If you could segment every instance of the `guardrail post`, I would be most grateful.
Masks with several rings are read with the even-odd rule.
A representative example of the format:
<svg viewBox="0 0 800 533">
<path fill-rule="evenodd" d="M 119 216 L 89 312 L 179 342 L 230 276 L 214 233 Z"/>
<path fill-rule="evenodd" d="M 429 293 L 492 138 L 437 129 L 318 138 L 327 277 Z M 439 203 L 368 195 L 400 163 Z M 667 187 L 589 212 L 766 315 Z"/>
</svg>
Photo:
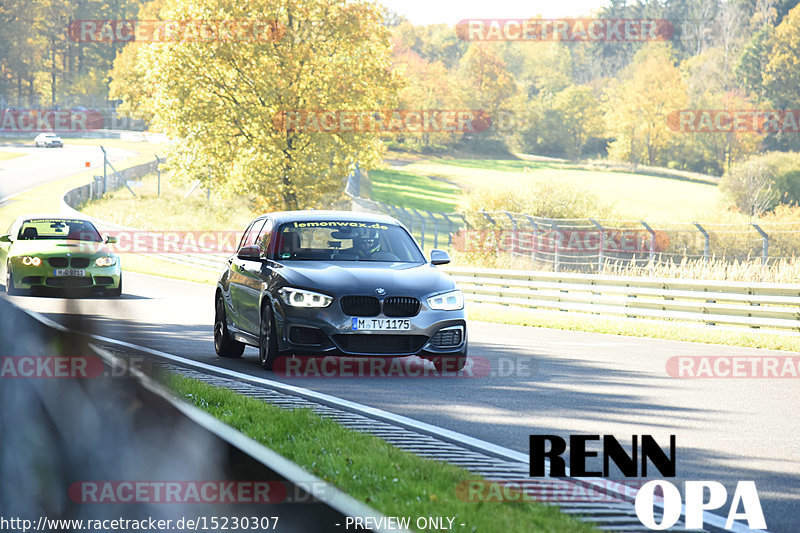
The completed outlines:
<svg viewBox="0 0 800 533">
<path fill-rule="evenodd" d="M 122 174 L 115 169 L 107 159 L 107 155 L 105 150 L 101 145 L 100 147 L 103 152 L 104 156 L 104 195 L 106 191 L 106 165 L 111 168 L 115 175 L 118 181 L 121 180 L 125 186 L 134 197 L 136 197 L 136 195 L 129 185 L 127 181 Z"/>
<path fill-rule="evenodd" d="M 413 234 L 413 218 L 404 208 L 399 206 L 394 206 L 398 213 L 402 212 L 402 218 L 404 218 L 408 221 L 408 228 L 409 232 Z M 399 216 L 396 218 L 401 218 Z"/>
<path fill-rule="evenodd" d="M 157 163 L 156 167 L 157 173 L 157 196 L 161 197 L 160 196 L 161 184 L 161 174 L 160 165 L 162 161 L 158 156 L 156 153 L 155 156 Z"/>
<path fill-rule="evenodd" d="M 424 216 L 418 211 L 414 208 L 410 208 L 419 218 L 421 222 L 421 238 L 420 240 L 423 251 L 425 247 L 425 237 L 426 225 Z"/>
<path fill-rule="evenodd" d="M 440 213 L 447 225 L 448 241 L 448 245 L 449 247 L 452 243 L 452 230 L 454 225 L 447 213 Z"/>
<path fill-rule="evenodd" d="M 480 213 L 488 220 L 491 227 L 489 231 L 493 231 L 493 230 L 496 225 L 496 223 L 492 217 L 486 212 L 482 209 L 481 209 Z M 499 244 L 496 243 L 497 252 L 499 252 Z"/>
<path fill-rule="evenodd" d="M 516 237 L 518 229 L 517 223 L 513 216 L 507 211 L 502 211 L 510 220 L 512 224 L 511 250 L 512 258 L 515 252 L 517 241 Z"/>
<path fill-rule="evenodd" d="M 559 247 L 561 243 L 560 233 L 560 229 L 554 220 L 550 220 L 550 224 L 556 235 L 556 237 L 554 240 L 554 271 L 559 273 L 560 269 L 560 256 Z"/>
<path fill-rule="evenodd" d="M 537 258 L 537 250 L 539 242 L 539 235 L 540 229 L 538 224 L 534 221 L 532 217 L 528 215 L 524 215 L 534 229 L 533 239 L 532 246 L 532 267 L 535 267 L 535 263 Z"/>
<path fill-rule="evenodd" d="M 103 154 L 103 169 L 102 188 L 102 192 L 101 196 L 106 194 L 107 190 L 107 166 L 108 162 L 107 157 L 107 153 L 104 147 L 101 144 L 100 148 Z"/>
<path fill-rule="evenodd" d="M 429 211 L 424 211 L 430 217 L 433 222 L 434 240 L 433 247 L 438 249 L 438 241 L 439 227 L 438 220 L 433 213 Z"/>
<path fill-rule="evenodd" d="M 654 230 L 644 221 L 640 221 L 640 222 L 650 234 L 650 259 L 651 265 L 655 260 L 655 252 L 656 236 Z"/>
<path fill-rule="evenodd" d="M 755 223 L 752 223 L 752 225 L 760 234 L 762 238 L 762 265 L 766 265 L 768 260 L 769 237 L 767 233 Z"/>
<path fill-rule="evenodd" d="M 593 223 L 600 233 L 600 243 L 598 253 L 598 267 L 597 265 L 598 272 L 602 271 L 604 264 L 604 254 L 605 234 L 605 230 L 595 219 L 591 218 L 589 220 Z"/>
<path fill-rule="evenodd" d="M 710 256 L 710 237 L 708 232 L 698 223 L 694 221 L 694 224 L 704 237 L 704 261 L 708 261 Z"/>
</svg>

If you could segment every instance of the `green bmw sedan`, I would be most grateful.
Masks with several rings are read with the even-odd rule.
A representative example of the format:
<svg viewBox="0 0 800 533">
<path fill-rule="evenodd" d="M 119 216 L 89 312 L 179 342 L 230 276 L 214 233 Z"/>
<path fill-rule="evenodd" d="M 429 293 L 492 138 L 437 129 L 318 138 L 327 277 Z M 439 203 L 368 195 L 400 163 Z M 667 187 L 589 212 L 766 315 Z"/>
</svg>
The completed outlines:
<svg viewBox="0 0 800 533">
<path fill-rule="evenodd" d="M 0 268 L 4 268 L 6 292 L 10 295 L 21 294 L 29 290 L 42 288 L 98 290 L 112 296 L 120 296 L 122 292 L 122 277 L 119 257 L 109 251 L 107 245 L 117 241 L 114 237 L 103 238 L 91 221 L 85 219 L 44 215 L 19 217 L 11 226 L 6 234 L 0 236 Z"/>
</svg>

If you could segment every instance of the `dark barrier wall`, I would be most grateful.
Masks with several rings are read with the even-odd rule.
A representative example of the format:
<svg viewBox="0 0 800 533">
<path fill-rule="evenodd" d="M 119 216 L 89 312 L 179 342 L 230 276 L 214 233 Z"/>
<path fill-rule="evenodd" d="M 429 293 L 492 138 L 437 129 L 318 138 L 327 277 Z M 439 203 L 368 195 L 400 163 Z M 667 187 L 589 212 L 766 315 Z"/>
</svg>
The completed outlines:
<svg viewBox="0 0 800 533">
<path fill-rule="evenodd" d="M 174 405 L 130 375 L 90 377 L 84 379 L 12 377 L 8 365 L 0 383 L 0 531 L 15 531 L 9 519 L 26 519 L 37 525 L 40 518 L 81 520 L 146 519 L 164 520 L 205 519 L 209 530 L 219 530 L 225 517 L 231 529 L 233 517 L 279 517 L 277 528 L 260 528 L 256 531 L 298 531 L 307 532 L 344 530 L 345 516 L 325 504 L 313 500 L 305 490 L 290 483 L 280 483 L 285 496 L 299 503 L 154 503 L 145 501 L 126 503 L 83 503 L 82 482 L 106 482 L 105 487 L 120 482 L 200 481 L 285 482 L 274 470 L 183 414 Z M 50 330 L 0 297 L 0 356 L 42 358 L 58 355 L 92 355 L 83 337 Z M 98 357 L 89 365 L 93 373 L 102 364 L 101 374 L 108 374 L 112 368 Z M 214 529 L 210 520 L 215 517 L 221 522 Z M 190 530 L 172 526 L 164 531 Z M 74 526 L 57 530 L 78 531 Z M 55 531 L 56 527 L 46 527 L 44 531 Z M 278 497 L 282 491 L 269 491 Z"/>
</svg>

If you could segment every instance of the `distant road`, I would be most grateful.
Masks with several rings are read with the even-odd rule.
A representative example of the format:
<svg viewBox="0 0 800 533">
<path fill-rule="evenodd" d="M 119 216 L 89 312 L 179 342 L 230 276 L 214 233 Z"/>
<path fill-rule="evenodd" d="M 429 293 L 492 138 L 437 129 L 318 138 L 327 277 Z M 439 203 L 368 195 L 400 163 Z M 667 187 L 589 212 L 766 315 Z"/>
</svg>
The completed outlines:
<svg viewBox="0 0 800 533">
<path fill-rule="evenodd" d="M 40 185 L 72 176 L 87 170 L 86 161 L 98 174 L 102 174 L 103 160 L 102 152 L 98 146 L 70 145 L 69 139 L 65 139 L 65 146 L 61 148 L 38 148 L 5 142 L 0 138 L 0 151 L 15 152 L 26 154 L 21 157 L 0 161 L 0 203 L 10 197 Z M 132 151 L 116 148 L 107 148 L 109 159 L 113 164 L 133 155 Z"/>
</svg>

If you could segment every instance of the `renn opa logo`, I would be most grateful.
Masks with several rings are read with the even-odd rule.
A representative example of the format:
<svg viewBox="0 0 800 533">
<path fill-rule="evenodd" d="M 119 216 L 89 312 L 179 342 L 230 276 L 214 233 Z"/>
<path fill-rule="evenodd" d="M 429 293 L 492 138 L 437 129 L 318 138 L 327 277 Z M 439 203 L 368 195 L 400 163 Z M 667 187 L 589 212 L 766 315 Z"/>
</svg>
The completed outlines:
<svg viewBox="0 0 800 533">
<path fill-rule="evenodd" d="M 630 455 L 613 435 L 602 436 L 602 452 L 587 450 L 587 442 L 601 440 L 601 435 L 570 435 L 569 440 L 569 450 L 570 476 L 578 478 L 585 477 L 609 477 L 611 462 L 617 467 L 624 477 L 647 477 L 648 461 L 663 477 L 676 477 L 676 435 L 670 435 L 668 449 L 663 449 L 651 435 L 633 435 Z M 655 480 L 645 483 L 636 493 L 635 508 L 638 519 L 647 529 L 662 530 L 673 528 L 680 518 L 685 504 L 685 529 L 700 529 L 704 527 L 704 512 L 722 508 L 728 501 L 727 489 L 717 481 L 685 481 L 683 502 L 677 487 L 669 481 Z M 530 435 L 530 477 L 566 477 L 566 461 L 562 456 L 567 450 L 567 440 L 555 435 Z M 754 481 L 739 481 L 732 497 L 725 525 L 725 530 L 730 530 L 736 521 L 746 521 L 749 528 L 756 530 L 766 529 L 766 523 Z M 664 506 L 660 522 L 656 522 L 655 501 Z M 587 459 L 600 458 L 602 463 L 591 469 L 587 464 Z M 550 463 L 549 473 L 546 466 L 548 458 Z M 656 489 L 660 489 L 661 496 L 656 496 Z"/>
</svg>

